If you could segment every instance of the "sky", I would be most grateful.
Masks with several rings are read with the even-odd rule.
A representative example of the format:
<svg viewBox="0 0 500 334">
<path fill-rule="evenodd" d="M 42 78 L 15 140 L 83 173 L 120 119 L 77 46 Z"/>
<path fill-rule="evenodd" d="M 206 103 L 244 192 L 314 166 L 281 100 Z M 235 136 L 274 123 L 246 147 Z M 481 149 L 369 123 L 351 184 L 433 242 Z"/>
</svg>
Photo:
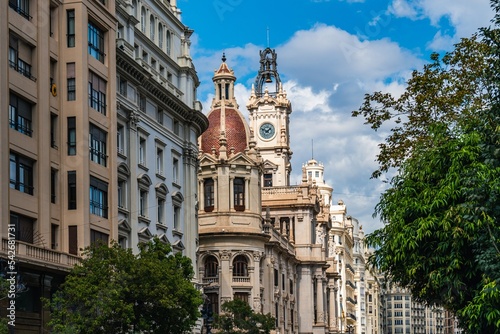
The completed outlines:
<svg viewBox="0 0 500 334">
<path fill-rule="evenodd" d="M 379 179 L 370 179 L 371 174 L 377 167 L 378 144 L 384 141 L 389 133 L 383 131 L 375 132 L 360 118 L 352 118 L 350 114 L 361 106 L 365 94 L 381 91 L 400 96 L 412 71 L 422 69 L 432 52 L 442 53 L 453 50 L 453 45 L 463 37 L 469 37 L 481 27 L 489 26 L 494 14 L 488 0 L 260 0 L 177 0 L 177 5 L 182 12 L 182 22 L 195 32 L 191 38 L 191 54 L 201 83 L 198 89 L 198 100 L 202 101 L 204 114 L 209 111 L 214 91 L 212 80 L 214 72 L 220 65 L 223 51 L 227 58 L 226 63 L 236 74 L 235 94 L 241 112 L 248 118 L 247 104 L 251 88 L 259 68 L 259 51 L 269 47 L 276 50 L 279 75 L 292 105 L 290 128 L 292 156 L 292 184 L 300 184 L 302 165 L 312 158 L 324 165 L 325 182 L 334 188 L 332 197 L 333 205 L 342 199 L 347 207 L 347 214 L 359 220 L 367 234 L 384 225 L 373 213 L 382 192 L 387 188 L 389 176 L 384 176 Z"/>
</svg>

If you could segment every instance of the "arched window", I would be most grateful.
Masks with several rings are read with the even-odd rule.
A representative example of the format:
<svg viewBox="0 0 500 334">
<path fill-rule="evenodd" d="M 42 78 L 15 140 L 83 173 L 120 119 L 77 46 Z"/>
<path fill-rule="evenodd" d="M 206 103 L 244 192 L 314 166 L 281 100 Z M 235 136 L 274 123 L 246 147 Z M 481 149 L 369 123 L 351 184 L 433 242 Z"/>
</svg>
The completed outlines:
<svg viewBox="0 0 500 334">
<path fill-rule="evenodd" d="M 150 38 L 153 42 L 155 39 L 155 20 L 152 14 L 150 17 Z"/>
<path fill-rule="evenodd" d="M 248 272 L 247 268 L 248 266 L 248 262 L 247 258 L 243 255 L 240 255 L 236 256 L 233 262 L 233 276 L 238 277 L 248 277 Z"/>
<path fill-rule="evenodd" d="M 159 45 L 160 49 L 163 49 L 163 27 L 161 23 L 159 23 L 158 26 L 158 33 Z"/>
<path fill-rule="evenodd" d="M 167 30 L 166 37 L 166 52 L 169 56 L 171 52 L 171 35 L 170 31 Z"/>
<path fill-rule="evenodd" d="M 141 8 L 141 30 L 144 34 L 145 33 L 146 25 L 146 13 L 145 8 Z"/>
<path fill-rule="evenodd" d="M 132 1 L 133 10 L 135 18 L 138 18 L 138 8 L 137 1 L 135 0 Z"/>
<path fill-rule="evenodd" d="M 218 261 L 215 256 L 211 256 L 206 257 L 205 264 L 205 272 L 204 276 L 207 278 L 211 278 L 219 276 L 218 275 Z"/>
</svg>

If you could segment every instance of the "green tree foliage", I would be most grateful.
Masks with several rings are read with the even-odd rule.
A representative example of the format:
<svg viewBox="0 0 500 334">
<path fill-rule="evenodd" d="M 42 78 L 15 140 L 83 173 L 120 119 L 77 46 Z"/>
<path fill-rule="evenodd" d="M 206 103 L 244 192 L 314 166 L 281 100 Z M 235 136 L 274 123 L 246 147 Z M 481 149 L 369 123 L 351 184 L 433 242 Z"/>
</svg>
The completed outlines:
<svg viewBox="0 0 500 334">
<path fill-rule="evenodd" d="M 254 334 L 264 333 L 269 334 L 271 330 L 275 328 L 275 318 L 268 314 L 255 313 L 246 302 L 239 300 L 226 301 L 222 306 L 223 313 L 220 315 L 216 315 L 214 320 L 213 327 L 220 330 L 224 334 L 235 334 L 239 333 Z"/>
<path fill-rule="evenodd" d="M 362 115 L 374 130 L 392 123 L 391 133 L 380 146 L 381 151 L 378 157 L 379 168 L 372 176 L 377 177 L 395 167 L 397 174 L 392 178 L 389 189 L 384 192 L 374 211 L 386 225 L 366 237 L 367 244 L 375 249 L 369 263 L 388 275 L 388 280 L 410 289 L 415 298 L 430 305 L 441 305 L 457 314 L 466 333 L 500 333 L 500 84 L 500 30 L 496 28 L 482 29 L 475 35 L 458 43 L 453 51 L 441 57 L 433 55 L 430 63 L 421 71 L 414 72 L 404 93 L 398 98 L 378 92 L 367 96 L 360 109 L 353 112 L 354 116 Z M 495 0 L 492 5 L 497 12 L 500 7 Z"/>
<path fill-rule="evenodd" d="M 81 264 L 76 266 L 66 278 L 60 289 L 48 303 L 52 311 L 50 324 L 54 333 L 122 333 L 137 332 L 160 333 L 183 333 L 192 327 L 199 316 L 198 308 L 202 301 L 200 294 L 194 287 L 191 281 L 194 274 L 190 259 L 179 253 L 172 254 L 170 246 L 162 243 L 157 239 L 141 246 L 139 255 L 134 255 L 130 249 L 125 250 L 115 243 L 110 246 L 101 244 L 92 246 L 86 249 Z"/>
</svg>

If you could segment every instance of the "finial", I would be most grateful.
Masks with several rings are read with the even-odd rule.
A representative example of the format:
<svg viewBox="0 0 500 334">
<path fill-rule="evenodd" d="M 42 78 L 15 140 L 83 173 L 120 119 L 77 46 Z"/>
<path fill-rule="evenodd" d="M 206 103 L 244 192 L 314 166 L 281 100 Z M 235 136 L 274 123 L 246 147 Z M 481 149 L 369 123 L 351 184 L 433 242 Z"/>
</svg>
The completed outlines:
<svg viewBox="0 0 500 334">
<path fill-rule="evenodd" d="M 223 52 L 222 58 L 222 62 L 225 62 L 226 60 L 225 52 Z"/>
</svg>

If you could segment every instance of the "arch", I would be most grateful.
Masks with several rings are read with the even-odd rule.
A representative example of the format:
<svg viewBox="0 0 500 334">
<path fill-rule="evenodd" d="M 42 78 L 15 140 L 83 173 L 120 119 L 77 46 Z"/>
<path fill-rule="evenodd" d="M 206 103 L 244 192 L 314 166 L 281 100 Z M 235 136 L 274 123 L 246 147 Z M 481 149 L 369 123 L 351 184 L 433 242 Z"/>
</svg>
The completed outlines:
<svg viewBox="0 0 500 334">
<path fill-rule="evenodd" d="M 218 276 L 219 261 L 218 260 L 214 255 L 210 254 L 204 258 L 204 264 L 205 272 L 204 277 L 209 278 Z"/>
<path fill-rule="evenodd" d="M 248 258 L 246 255 L 240 254 L 234 257 L 232 264 L 233 264 L 233 277 L 248 277 Z"/>
<path fill-rule="evenodd" d="M 183 197 L 182 193 L 178 192 L 180 191 L 174 191 L 176 192 L 172 193 L 172 201 L 175 202 L 182 203 L 184 201 L 184 197 Z"/>
<path fill-rule="evenodd" d="M 130 176 L 130 171 L 129 166 L 125 163 L 123 162 L 119 164 L 117 170 L 118 170 L 118 174 L 125 177 L 125 178 L 129 176 Z"/>
<path fill-rule="evenodd" d="M 139 175 L 138 176 L 138 180 L 139 186 L 146 187 L 144 188 L 148 188 L 150 187 L 152 183 L 150 178 L 147 174 L 143 173 Z"/>
<path fill-rule="evenodd" d="M 166 197 L 169 191 L 167 186 L 162 182 L 160 183 L 158 183 L 155 187 L 155 189 L 158 195 L 162 195 L 162 197 Z"/>
<path fill-rule="evenodd" d="M 138 19 L 138 5 L 136 0 L 132 0 L 132 4 L 134 17 Z"/>
</svg>

